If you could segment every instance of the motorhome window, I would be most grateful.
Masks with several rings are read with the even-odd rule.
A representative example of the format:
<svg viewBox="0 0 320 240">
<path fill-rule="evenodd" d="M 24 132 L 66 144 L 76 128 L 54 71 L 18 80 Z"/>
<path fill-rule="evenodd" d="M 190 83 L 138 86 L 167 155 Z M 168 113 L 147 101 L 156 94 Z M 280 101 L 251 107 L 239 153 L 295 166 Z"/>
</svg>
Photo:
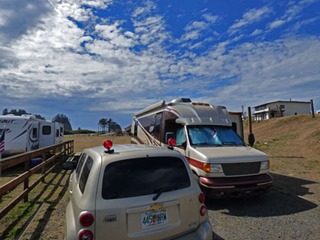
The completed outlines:
<svg viewBox="0 0 320 240">
<path fill-rule="evenodd" d="M 32 138 L 34 139 L 38 138 L 38 129 L 37 128 L 33 128 L 32 133 Z"/>
<path fill-rule="evenodd" d="M 82 171 L 81 174 L 79 182 L 79 188 L 82 193 L 84 192 L 87 181 L 93 164 L 93 159 L 89 156 L 86 161 Z"/>
<path fill-rule="evenodd" d="M 233 146 L 246 145 L 243 141 L 232 128 L 233 127 L 213 126 L 188 126 L 188 132 L 190 140 L 191 145 L 207 145 L 224 146 L 226 145 Z"/>
<path fill-rule="evenodd" d="M 137 132 L 138 126 L 137 127 L 138 124 L 136 120 L 134 122 L 134 131 L 133 135 L 136 136 L 137 136 Z"/>
<path fill-rule="evenodd" d="M 137 196 L 155 194 L 162 190 L 166 192 L 172 191 L 189 187 L 191 184 L 187 169 L 182 159 L 175 157 L 150 157 L 146 158 L 139 158 L 113 162 L 107 165 L 104 171 L 102 191 L 102 197 L 105 199 L 115 199 L 133 197 Z"/>
<path fill-rule="evenodd" d="M 51 126 L 43 126 L 42 129 L 42 134 L 45 135 L 50 135 L 51 133 Z"/>
<path fill-rule="evenodd" d="M 153 122 L 150 127 L 149 132 L 151 131 L 153 134 L 155 138 L 159 140 L 160 138 L 160 132 L 161 128 L 160 126 L 162 117 L 162 113 L 157 113 L 155 117 Z"/>
<path fill-rule="evenodd" d="M 60 133 L 59 134 L 59 129 L 57 129 L 56 132 L 56 137 L 59 137 Z"/>
<path fill-rule="evenodd" d="M 182 144 L 186 142 L 186 138 L 185 134 L 184 129 L 185 128 L 181 127 L 177 129 L 176 134 L 176 146 L 182 146 Z"/>
</svg>

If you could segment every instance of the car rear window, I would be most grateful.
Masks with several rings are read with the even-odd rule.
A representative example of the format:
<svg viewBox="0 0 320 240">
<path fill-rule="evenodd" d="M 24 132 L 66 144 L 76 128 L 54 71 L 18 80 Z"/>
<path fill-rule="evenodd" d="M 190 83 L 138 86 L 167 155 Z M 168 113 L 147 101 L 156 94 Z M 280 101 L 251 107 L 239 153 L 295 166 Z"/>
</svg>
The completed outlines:
<svg viewBox="0 0 320 240">
<path fill-rule="evenodd" d="M 165 192 L 186 188 L 190 186 L 190 179 L 184 163 L 180 158 L 172 157 L 152 157 L 146 158 L 130 159 L 111 163 L 107 165 L 104 172 L 102 194 L 103 199 L 112 199 L 125 198 L 152 194 L 156 194 L 160 191 Z"/>
</svg>

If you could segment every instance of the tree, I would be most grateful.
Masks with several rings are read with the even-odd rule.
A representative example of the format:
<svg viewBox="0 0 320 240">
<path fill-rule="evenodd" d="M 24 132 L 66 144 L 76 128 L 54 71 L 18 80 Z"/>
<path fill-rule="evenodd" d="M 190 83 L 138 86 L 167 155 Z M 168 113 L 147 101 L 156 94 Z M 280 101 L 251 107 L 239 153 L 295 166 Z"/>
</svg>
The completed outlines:
<svg viewBox="0 0 320 240">
<path fill-rule="evenodd" d="M 105 118 L 103 118 L 99 120 L 98 124 L 101 128 L 102 129 L 102 133 L 105 133 L 106 126 L 109 124 L 107 122 L 109 121 Z"/>
<path fill-rule="evenodd" d="M 8 109 L 6 108 L 4 109 L 2 114 L 5 115 L 9 114 L 8 113 Z"/>
<path fill-rule="evenodd" d="M 108 133 L 112 132 L 116 132 L 121 129 L 120 125 L 115 122 L 110 118 L 111 119 L 103 118 L 99 120 L 98 124 L 101 128 L 102 133 L 105 133 L 106 131 L 106 127 Z"/>
<path fill-rule="evenodd" d="M 64 124 L 64 129 L 70 131 L 72 131 L 72 127 L 70 123 L 69 119 L 66 115 L 62 114 L 57 114 L 54 118 L 53 116 L 52 122 L 58 122 Z"/>
<path fill-rule="evenodd" d="M 15 109 L 11 109 L 9 112 L 7 108 L 6 107 L 3 111 L 3 115 L 5 115 L 12 114 L 17 116 L 28 115 L 32 115 L 39 119 L 41 119 L 45 120 L 45 118 L 38 114 L 35 114 L 29 113 L 26 111 L 22 109 L 17 110 Z"/>
</svg>

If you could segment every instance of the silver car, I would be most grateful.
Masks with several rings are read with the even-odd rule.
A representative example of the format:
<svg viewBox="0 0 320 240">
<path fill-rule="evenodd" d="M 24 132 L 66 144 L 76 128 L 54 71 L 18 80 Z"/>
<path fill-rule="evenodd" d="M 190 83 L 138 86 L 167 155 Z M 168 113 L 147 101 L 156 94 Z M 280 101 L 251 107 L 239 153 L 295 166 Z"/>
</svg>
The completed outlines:
<svg viewBox="0 0 320 240">
<path fill-rule="evenodd" d="M 106 141 L 104 146 L 85 149 L 76 163 L 70 162 L 65 163 L 64 169 L 75 170 L 70 177 L 70 201 L 66 209 L 66 239 L 106 239 L 117 240 L 134 239 L 153 240 L 157 239 L 212 240 L 212 228 L 208 218 L 207 210 L 204 202 L 205 198 L 194 178 L 186 160 L 180 153 L 162 148 L 157 147 L 131 144 L 115 145 L 112 149 L 112 142 Z"/>
</svg>

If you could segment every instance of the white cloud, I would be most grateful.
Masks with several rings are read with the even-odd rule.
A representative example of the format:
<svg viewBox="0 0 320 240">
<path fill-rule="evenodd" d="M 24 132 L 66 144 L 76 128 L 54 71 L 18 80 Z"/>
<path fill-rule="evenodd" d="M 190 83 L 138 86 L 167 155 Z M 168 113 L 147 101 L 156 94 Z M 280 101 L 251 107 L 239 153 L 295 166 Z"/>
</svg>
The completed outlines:
<svg viewBox="0 0 320 240">
<path fill-rule="evenodd" d="M 263 31 L 260 29 L 255 29 L 251 34 L 251 36 L 255 36 L 260 35 Z"/>
<path fill-rule="evenodd" d="M 259 9 L 251 9 L 243 14 L 243 17 L 231 26 L 228 31 L 229 33 L 234 34 L 242 28 L 248 25 L 255 23 L 259 21 L 265 17 L 267 17 L 271 10 L 266 6 Z"/>
<path fill-rule="evenodd" d="M 292 99 L 308 100 L 313 96 L 317 96 L 317 92 L 320 87 L 320 74 L 318 68 L 320 60 L 316 53 L 320 50 L 320 40 L 316 38 L 311 39 L 285 39 L 277 41 L 273 43 L 268 42 L 256 44 L 245 44 L 232 51 L 225 57 L 223 65 L 215 71 L 222 78 L 228 79 L 231 77 L 238 77 L 236 83 L 222 87 L 216 92 L 216 96 L 211 101 L 218 102 L 222 99 L 234 110 L 239 109 L 241 104 L 247 105 L 254 103 L 258 104 L 265 101 L 294 98 Z M 223 96 L 231 96 L 228 100 Z M 243 99 L 236 99 L 243 95 Z"/>
<path fill-rule="evenodd" d="M 94 7 L 106 9 L 114 7 L 110 1 L 88 1 L 72 0 L 50 1 L 50 5 L 37 6 L 40 0 L 30 0 L 29 4 L 20 4 L 20 12 L 26 9 L 34 13 L 30 15 L 31 23 L 15 29 L 19 21 L 10 13 L 11 6 L 5 8 L 7 15 L 0 14 L 0 28 L 7 31 L 0 31 L 0 93 L 6 99 L 20 98 L 31 99 L 41 97 L 55 101 L 70 99 L 70 105 L 82 103 L 82 107 L 87 111 L 114 111 L 126 113 L 133 109 L 143 108 L 165 97 L 169 100 L 177 96 L 208 96 L 207 100 L 213 103 L 226 105 L 234 110 L 239 110 L 240 105 L 282 98 L 309 98 L 309 95 L 317 96 L 319 87 L 320 43 L 319 38 L 288 35 L 277 40 L 264 38 L 266 33 L 264 20 L 271 15 L 272 7 L 252 9 L 244 13 L 242 18 L 234 22 L 229 28 L 224 26 L 225 32 L 238 34 L 231 37 L 227 34 L 219 35 L 213 30 L 222 29 L 220 18 L 205 10 L 201 16 L 187 23 L 180 33 L 181 38 L 176 39 L 167 31 L 169 24 L 155 3 L 148 0 L 140 4 L 136 3 L 130 6 L 131 18 L 121 19 L 115 16 L 98 19 Z M 292 5 L 292 10 L 287 12 L 282 16 L 277 15 L 268 26 L 273 29 L 282 24 L 285 28 L 288 19 L 298 18 L 301 11 Z M 291 28 L 297 29 L 320 20 L 317 16 L 298 23 Z M 242 30 L 252 24 L 250 42 L 245 42 L 246 36 Z M 81 7 L 82 2 L 94 8 Z M 82 22 L 86 27 L 79 26 L 76 21 Z"/>
<path fill-rule="evenodd" d="M 285 25 L 285 21 L 281 20 L 277 20 L 272 22 L 271 22 L 269 26 L 270 30 L 271 29 L 277 28 L 283 25 L 284 23 Z"/>
<path fill-rule="evenodd" d="M 272 30 L 281 26 L 288 23 L 298 19 L 301 17 L 301 13 L 308 7 L 314 3 L 318 1 L 316 0 L 305 0 L 301 1 L 296 2 L 298 3 L 289 2 L 287 8 L 285 12 L 281 17 L 274 21 L 269 24 L 269 28 Z"/>
</svg>

